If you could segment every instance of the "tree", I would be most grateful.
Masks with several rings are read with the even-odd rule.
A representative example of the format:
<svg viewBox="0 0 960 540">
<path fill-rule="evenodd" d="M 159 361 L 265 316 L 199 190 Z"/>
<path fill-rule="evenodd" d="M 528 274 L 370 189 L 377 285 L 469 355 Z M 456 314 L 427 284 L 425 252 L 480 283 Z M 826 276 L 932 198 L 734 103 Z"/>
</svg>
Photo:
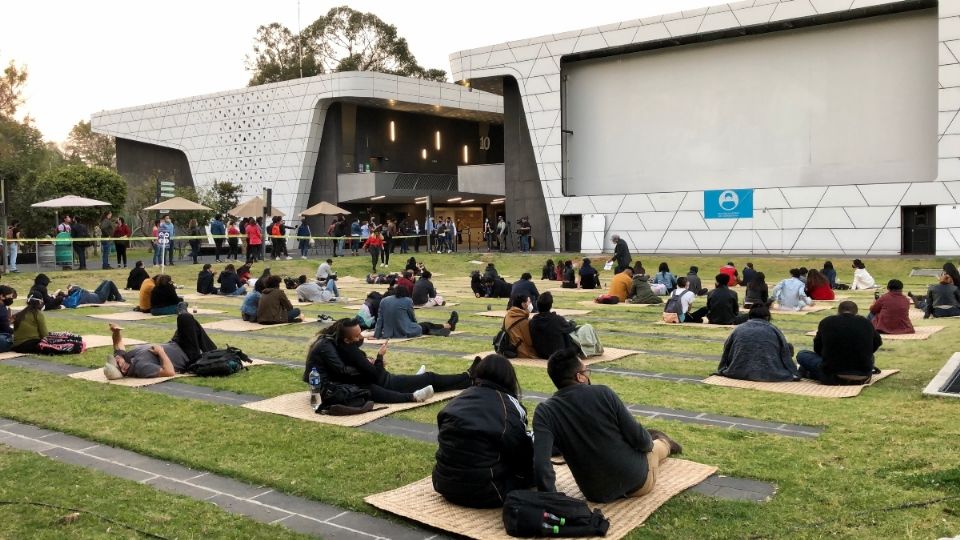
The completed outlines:
<svg viewBox="0 0 960 540">
<path fill-rule="evenodd" d="M 91 167 L 84 165 L 65 165 L 45 172 L 24 192 L 29 192 L 29 203 L 24 201 L 26 207 L 33 203 L 66 195 L 75 195 L 99 200 L 110 203 L 111 207 L 77 208 L 62 209 L 61 215 L 65 212 L 76 217 L 82 221 L 92 223 L 98 220 L 101 213 L 109 208 L 118 209 L 124 208 L 127 192 L 127 184 L 118 173 L 103 167 Z M 32 209 L 21 221 L 30 231 L 47 231 L 54 222 L 49 214 Z"/>
<path fill-rule="evenodd" d="M 216 181 L 207 189 L 201 189 L 199 195 L 199 202 L 213 209 L 216 214 L 227 215 L 230 209 L 234 208 L 239 205 L 240 199 L 243 189 L 241 185 L 228 181 Z"/>
<path fill-rule="evenodd" d="M 25 66 L 18 66 L 11 59 L 0 78 L 0 117 L 12 118 L 15 114 L 18 108 L 23 102 L 22 91 L 27 79 L 28 74 Z"/>
<path fill-rule="evenodd" d="M 68 158 L 75 161 L 79 161 L 90 166 L 98 166 L 116 169 L 116 152 L 115 139 L 109 136 L 93 132 L 90 122 L 81 120 L 70 130 L 65 148 Z"/>
<path fill-rule="evenodd" d="M 438 81 L 446 81 L 446 72 L 438 69 L 427 69 L 418 64 L 405 39 L 398 35 L 396 27 L 387 23 L 372 13 L 363 13 L 344 6 L 333 8 L 304 29 L 298 36 L 279 23 L 259 27 L 254 45 L 254 60 L 248 57 L 247 66 L 253 73 L 249 86 L 298 78 L 300 74 L 299 55 L 303 57 L 303 77 L 321 73 L 347 71 L 374 71 Z"/>
</svg>

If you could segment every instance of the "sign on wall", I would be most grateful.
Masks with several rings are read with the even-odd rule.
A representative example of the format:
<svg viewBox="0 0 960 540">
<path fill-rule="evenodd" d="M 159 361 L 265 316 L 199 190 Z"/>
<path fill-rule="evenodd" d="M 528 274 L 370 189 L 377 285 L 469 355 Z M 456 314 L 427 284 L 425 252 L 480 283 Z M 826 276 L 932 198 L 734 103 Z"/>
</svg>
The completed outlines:
<svg viewBox="0 0 960 540">
<path fill-rule="evenodd" d="M 753 189 L 729 189 L 727 190 L 712 190 L 704 191 L 704 218 L 709 219 L 728 219 L 753 218 Z"/>
</svg>

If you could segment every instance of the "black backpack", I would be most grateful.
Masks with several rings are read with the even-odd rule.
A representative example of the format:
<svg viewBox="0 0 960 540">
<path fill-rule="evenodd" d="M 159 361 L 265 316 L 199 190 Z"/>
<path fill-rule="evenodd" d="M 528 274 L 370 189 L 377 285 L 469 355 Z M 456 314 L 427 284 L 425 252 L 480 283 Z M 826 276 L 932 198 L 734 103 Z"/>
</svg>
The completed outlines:
<svg viewBox="0 0 960 540">
<path fill-rule="evenodd" d="M 523 319 L 519 319 L 508 328 L 504 327 L 503 326 L 493 340 L 493 344 L 495 352 L 507 358 L 516 358 L 518 355 L 518 347 L 512 343 L 508 331 L 521 322 L 523 322 Z"/>
<path fill-rule="evenodd" d="M 508 493 L 503 506 L 502 518 L 506 532 L 510 535 L 516 537 L 550 536 L 563 537 L 582 537 L 605 536 L 610 524 L 599 509 L 590 510 L 585 501 L 572 498 L 561 493 L 515 490 Z"/>
<path fill-rule="evenodd" d="M 284 275 L 283 280 L 286 289 L 290 290 L 297 289 L 298 285 L 297 281 L 292 278 L 293 277 L 285 276 Z"/>
<path fill-rule="evenodd" d="M 225 349 L 217 349 L 203 353 L 200 358 L 187 367 L 187 371 L 198 376 L 226 376 L 248 369 L 242 364 L 253 362 L 242 350 L 228 345 Z"/>
</svg>

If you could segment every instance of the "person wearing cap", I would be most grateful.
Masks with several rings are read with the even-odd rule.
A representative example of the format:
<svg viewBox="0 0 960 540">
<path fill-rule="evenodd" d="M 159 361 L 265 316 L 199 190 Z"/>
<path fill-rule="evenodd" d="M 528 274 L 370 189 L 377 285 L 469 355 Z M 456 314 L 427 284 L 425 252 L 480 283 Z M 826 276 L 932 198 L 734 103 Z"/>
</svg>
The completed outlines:
<svg viewBox="0 0 960 540">
<path fill-rule="evenodd" d="M 104 366 L 104 374 L 110 381 L 126 377 L 141 378 L 172 377 L 179 373 L 184 373 L 189 365 L 199 359 L 203 353 L 217 349 L 216 345 L 209 337 L 198 321 L 190 313 L 181 313 L 177 318 L 177 329 L 169 342 L 161 344 L 145 344 L 126 350 L 122 334 L 123 328 L 113 324 L 109 325 L 111 333 L 114 353 Z"/>
<path fill-rule="evenodd" d="M 894 279 L 889 281 L 887 288 L 888 292 L 879 297 L 870 307 L 870 319 L 875 329 L 881 334 L 914 334 L 915 330 L 909 318 L 909 311 L 911 307 L 911 300 L 903 294 L 903 284 L 900 280 Z"/>
</svg>

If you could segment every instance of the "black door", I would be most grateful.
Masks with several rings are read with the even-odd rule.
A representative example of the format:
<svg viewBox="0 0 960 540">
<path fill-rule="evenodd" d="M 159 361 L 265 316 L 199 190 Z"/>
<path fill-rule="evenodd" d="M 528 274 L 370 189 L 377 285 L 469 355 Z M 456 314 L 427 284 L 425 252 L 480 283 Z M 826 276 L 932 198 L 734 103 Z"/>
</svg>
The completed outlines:
<svg viewBox="0 0 960 540">
<path fill-rule="evenodd" d="M 932 255 L 936 253 L 935 237 L 936 239 L 935 206 L 904 206 L 902 210 L 902 254 L 927 254 Z"/>
<path fill-rule="evenodd" d="M 563 241 L 562 251 L 570 253 L 579 253 L 581 249 L 582 215 L 568 215 L 562 217 Z"/>
</svg>

